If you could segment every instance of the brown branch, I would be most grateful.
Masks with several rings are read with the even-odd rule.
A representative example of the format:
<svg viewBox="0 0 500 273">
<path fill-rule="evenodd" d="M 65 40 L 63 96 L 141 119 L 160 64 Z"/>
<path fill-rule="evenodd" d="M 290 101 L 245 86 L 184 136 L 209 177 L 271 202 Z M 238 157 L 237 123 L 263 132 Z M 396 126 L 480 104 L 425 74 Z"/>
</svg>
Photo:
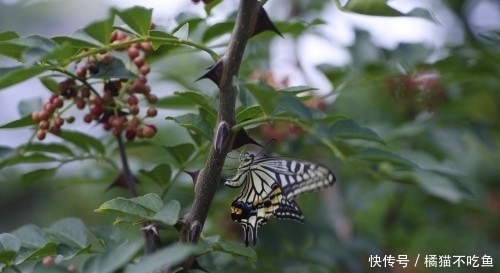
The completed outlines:
<svg viewBox="0 0 500 273">
<path fill-rule="evenodd" d="M 222 64 L 222 72 L 219 83 L 220 95 L 218 118 L 218 123 L 225 122 L 230 127 L 236 124 L 235 115 L 235 106 L 237 94 L 236 79 L 238 75 L 242 58 L 247 42 L 253 33 L 260 6 L 259 2 L 255 0 L 240 0 L 236 22 L 226 54 L 219 60 Z M 231 141 L 225 141 L 222 147 L 211 146 L 206 164 L 203 170 L 200 174 L 196 183 L 195 196 L 191 210 L 184 218 L 185 224 L 181 230 L 181 235 L 180 242 L 193 243 L 198 242 L 199 234 L 196 230 L 201 230 L 207 217 L 208 211 L 219 183 L 225 158 L 230 149 L 234 133 L 230 131 L 228 138 Z M 189 269 L 192 264 L 192 260 L 185 262 L 185 269 Z M 198 228 L 192 230 L 193 226 Z"/>
</svg>

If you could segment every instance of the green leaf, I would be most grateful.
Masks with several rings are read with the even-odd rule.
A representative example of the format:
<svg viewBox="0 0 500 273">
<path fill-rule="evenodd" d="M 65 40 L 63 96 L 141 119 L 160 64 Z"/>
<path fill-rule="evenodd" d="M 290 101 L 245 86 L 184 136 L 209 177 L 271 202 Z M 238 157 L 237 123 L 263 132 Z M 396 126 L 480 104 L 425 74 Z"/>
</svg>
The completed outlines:
<svg viewBox="0 0 500 273">
<path fill-rule="evenodd" d="M 174 32 L 173 31 L 172 35 L 181 40 L 187 40 L 189 36 L 189 22 L 187 22 L 184 24 Z"/>
<path fill-rule="evenodd" d="M 181 207 L 179 202 L 176 200 L 171 200 L 162 207 L 153 217 L 154 220 L 158 221 L 171 226 L 176 224 L 178 220 Z"/>
<path fill-rule="evenodd" d="M 107 273 L 111 273 L 115 272 L 121 268 L 132 259 L 135 255 L 141 248 L 143 244 L 141 241 L 133 241 L 131 242 L 126 242 L 122 244 L 115 248 L 106 249 L 106 250 L 98 255 L 92 257 L 85 262 L 83 266 L 82 272 L 92 272 Z"/>
<path fill-rule="evenodd" d="M 183 127 L 196 132 L 203 135 L 206 139 L 211 140 L 213 139 L 213 130 L 211 125 L 204 119 L 199 115 L 191 113 L 175 117 L 166 117 L 167 120 L 172 120 L 174 121 Z"/>
<path fill-rule="evenodd" d="M 30 113 L 17 120 L 12 121 L 7 123 L 0 126 L 0 129 L 8 129 L 17 128 L 35 125 L 35 123 L 32 118 Z"/>
<path fill-rule="evenodd" d="M 454 181 L 447 177 L 433 172 L 425 171 L 416 171 L 413 173 L 416 181 L 419 186 L 425 191 L 430 194 L 448 201 L 454 203 L 456 203 L 466 198 L 467 194 L 461 190 L 456 185 Z"/>
<path fill-rule="evenodd" d="M 58 160 L 57 158 L 53 157 L 40 153 L 34 153 L 32 154 L 21 156 L 15 155 L 12 157 L 0 163 L 0 170 L 2 166 L 3 167 L 18 164 L 29 164 L 44 163 L 48 163 L 53 162 Z"/>
<path fill-rule="evenodd" d="M 75 155 L 71 149 L 66 146 L 68 145 L 57 143 L 33 143 L 35 142 L 24 145 L 20 147 L 20 151 L 21 150 L 29 152 L 39 152 L 50 153 L 69 156 L 73 156 Z"/>
<path fill-rule="evenodd" d="M 179 144 L 175 146 L 163 146 L 174 159 L 181 165 L 188 161 L 191 156 L 194 152 L 195 148 L 193 144 L 189 143 L 182 143 L 184 144 Z"/>
<path fill-rule="evenodd" d="M 5 146 L 0 146 L 0 159 L 6 158 L 12 155 L 16 152 L 16 149 L 15 149 L 11 147 Z"/>
<path fill-rule="evenodd" d="M 214 99 L 207 96 L 201 93 L 192 91 L 186 91 L 184 92 L 175 92 L 174 94 L 185 98 L 193 102 L 197 105 L 204 109 L 211 115 L 214 117 L 217 117 L 216 102 Z"/>
<path fill-rule="evenodd" d="M 40 81 L 45 87 L 46 88 L 52 92 L 58 94 L 60 93 L 60 90 L 58 82 L 51 77 L 47 76 L 45 77 L 40 77 L 39 79 Z"/>
<path fill-rule="evenodd" d="M 131 217 L 130 219 L 134 221 L 145 219 L 151 219 L 151 217 L 163 207 L 163 203 L 161 199 L 158 195 L 151 193 L 142 196 L 128 199 L 121 197 L 116 198 L 105 202 L 97 209 L 94 211 L 99 213 L 103 212 L 110 213 L 115 213 L 126 216 Z"/>
<path fill-rule="evenodd" d="M 178 244 L 167 247 L 147 256 L 143 256 L 142 260 L 135 264 L 128 265 L 125 269 L 123 273 L 145 273 L 156 272 L 164 268 L 169 268 L 174 265 L 181 262 L 191 255 L 195 253 L 197 250 L 196 246 Z"/>
<path fill-rule="evenodd" d="M 120 245 L 122 242 L 120 229 L 116 227 L 112 226 L 99 226 L 97 227 L 90 227 L 89 229 L 92 234 L 99 240 L 103 247 L 108 248 L 114 247 Z"/>
<path fill-rule="evenodd" d="M 357 139 L 361 139 L 373 141 L 378 142 L 384 144 L 384 142 L 374 131 L 369 128 L 358 125 L 355 121 L 348 119 L 344 119 L 338 121 L 334 123 L 329 127 L 328 131 L 333 138 Z"/>
<path fill-rule="evenodd" d="M 152 169 L 150 170 L 145 170 L 143 169 L 139 170 L 139 173 L 149 178 L 155 182 L 164 189 L 171 181 L 170 179 L 171 177 L 172 170 L 169 164 L 162 163 L 157 165 Z"/>
<path fill-rule="evenodd" d="M 56 264 L 51 266 L 46 266 L 42 264 L 44 263 L 37 263 L 30 272 L 33 273 L 68 273 L 67 266 L 64 266 L 60 264 Z M 8 273 L 12 273 L 14 272 L 10 272 Z"/>
<path fill-rule="evenodd" d="M 313 87 L 307 86 L 294 86 L 292 87 L 288 87 L 283 89 L 277 90 L 280 92 L 287 92 L 295 94 L 298 94 L 306 92 L 318 90 L 318 89 Z"/>
<path fill-rule="evenodd" d="M 103 144 L 97 139 L 91 136 L 77 131 L 73 131 L 63 130 L 59 137 L 66 141 L 67 141 L 84 150 L 90 152 L 92 148 L 100 154 L 105 154 L 105 148 Z"/>
<path fill-rule="evenodd" d="M 163 31 L 157 30 L 150 30 L 149 34 L 152 42 L 153 48 L 155 50 L 159 48 L 162 45 L 166 43 L 166 40 L 171 40 L 170 43 L 171 43 L 176 40 L 178 38 L 169 33 Z"/>
<path fill-rule="evenodd" d="M 0 262 L 7 264 L 9 263 L 15 258 L 21 247 L 21 240 L 17 237 L 11 234 L 7 233 L 3 233 L 1 234 L 0 235 Z"/>
<path fill-rule="evenodd" d="M 12 234 L 18 237 L 21 241 L 21 249 L 18 254 L 16 258 L 16 264 L 19 264 L 26 260 L 39 259 L 46 256 L 54 255 L 56 252 L 56 243 L 49 241 L 42 229 L 37 226 L 33 225 L 25 225 L 13 231 Z"/>
<path fill-rule="evenodd" d="M 388 16 L 402 16 L 403 14 L 387 5 L 387 0 L 349 0 L 344 7 L 338 5 L 341 10 L 355 13 L 367 15 Z"/>
<path fill-rule="evenodd" d="M 231 32 L 234 26 L 235 22 L 233 21 L 227 21 L 225 22 L 217 23 L 209 27 L 203 34 L 202 38 L 202 42 L 205 44 L 212 40 L 221 36 L 225 34 L 227 34 Z"/>
<path fill-rule="evenodd" d="M 213 8 L 214 8 L 222 2 L 222 0 L 213 0 L 211 1 L 204 5 L 206 6 L 204 8 L 207 15 L 208 16 L 210 15 Z"/>
<path fill-rule="evenodd" d="M 12 31 L 5 31 L 0 33 L 0 41 L 5 41 L 19 38 L 19 36 L 16 32 Z"/>
<path fill-rule="evenodd" d="M 47 66 L 31 66 L 27 67 L 21 66 L 16 66 L 18 67 L 0 68 L 0 89 L 8 87 L 31 78 L 43 72 L 53 69 L 55 67 Z"/>
<path fill-rule="evenodd" d="M 217 242 L 214 246 L 215 249 L 232 255 L 235 256 L 240 256 L 246 258 L 249 262 L 254 263 L 255 263 L 257 259 L 257 255 L 254 249 L 252 248 L 246 247 L 244 244 L 230 241 L 224 242 L 226 241 L 219 241 L 221 242 Z"/>
<path fill-rule="evenodd" d="M 50 168 L 48 169 L 39 169 L 24 173 L 21 178 L 21 183 L 25 184 L 24 185 L 36 182 L 45 181 L 46 179 L 54 177 L 56 175 L 58 168 Z"/>
<path fill-rule="evenodd" d="M 109 16 L 107 19 L 95 22 L 89 25 L 83 29 L 84 32 L 99 42 L 104 45 L 109 45 L 110 41 L 110 37 L 113 30 L 113 23 L 114 19 L 113 16 Z"/>
<path fill-rule="evenodd" d="M 111 78 L 130 79 L 134 79 L 138 77 L 136 74 L 129 70 L 128 70 L 123 61 L 118 58 L 113 58 L 112 63 L 106 64 L 101 61 L 97 62 L 95 66 L 97 73 L 91 75 L 91 78 L 106 79 Z"/>
<path fill-rule="evenodd" d="M 156 194 L 152 193 L 149 193 L 145 195 L 132 198 L 130 200 L 154 212 L 158 212 L 163 206 L 163 202 L 161 198 Z"/>
<path fill-rule="evenodd" d="M 116 10 L 116 14 L 123 20 L 123 22 L 138 34 L 142 36 L 147 36 L 148 32 L 149 32 L 152 15 L 152 9 L 147 9 L 143 7 L 139 6 L 135 6 L 121 11 Z"/>
<path fill-rule="evenodd" d="M 174 109 L 191 109 L 196 105 L 193 101 L 181 96 L 173 95 L 175 96 L 170 96 L 162 98 L 161 98 L 155 103 L 155 107 L 159 108 Z"/>
<path fill-rule="evenodd" d="M 275 108 L 272 114 L 278 114 L 284 112 L 288 114 L 295 116 L 304 121 L 312 121 L 313 117 L 312 109 L 303 104 L 301 100 L 295 96 L 290 95 L 286 94 L 281 94 L 276 101 Z"/>
<path fill-rule="evenodd" d="M 21 61 L 23 52 L 26 50 L 26 46 L 18 44 L 10 40 L 8 41 L 0 41 L 0 55 L 1 55 L 14 59 L 18 61 Z"/>
<path fill-rule="evenodd" d="M 388 162 L 397 166 L 410 169 L 415 168 L 419 167 L 412 162 L 397 155 L 388 151 L 381 150 L 376 148 L 367 148 L 359 151 L 355 156 L 357 158 L 368 161 L 376 163 Z"/>
<path fill-rule="evenodd" d="M 294 21 L 290 22 L 286 21 L 280 22 L 275 22 L 275 26 L 279 29 L 282 34 L 289 34 L 295 36 L 297 36 L 303 33 L 307 30 L 314 26 L 319 25 L 325 24 L 324 20 L 318 19 L 314 19 L 314 20 L 310 22 L 300 21 Z"/>
<path fill-rule="evenodd" d="M 236 119 L 239 123 L 240 122 L 250 119 L 255 118 L 262 115 L 262 110 L 260 106 L 256 105 L 248 107 L 247 107 L 243 109 L 236 114 Z"/>
<path fill-rule="evenodd" d="M 52 41 L 53 40 L 57 43 L 63 45 L 61 44 L 67 43 L 76 48 L 91 48 L 100 47 L 104 45 L 98 41 L 85 32 L 84 29 L 79 29 L 69 36 L 60 36 L 52 37 Z"/>
<path fill-rule="evenodd" d="M 42 109 L 42 99 L 39 97 L 33 97 L 35 98 L 31 98 L 23 99 L 19 102 L 18 107 L 19 114 L 22 116 L 26 116 L 30 115 L 35 111 Z"/>
<path fill-rule="evenodd" d="M 85 226 L 81 219 L 75 218 L 65 218 L 54 223 L 47 229 L 47 233 L 52 237 L 59 243 L 68 247 L 72 249 L 79 250 L 86 248 L 89 244 Z"/>
<path fill-rule="evenodd" d="M 263 112 L 267 114 L 267 115 L 271 115 L 275 108 L 276 103 L 279 93 L 274 90 L 270 87 L 266 85 L 260 84 L 247 84 L 246 86 L 252 95 L 256 100 L 261 107 Z"/>
</svg>

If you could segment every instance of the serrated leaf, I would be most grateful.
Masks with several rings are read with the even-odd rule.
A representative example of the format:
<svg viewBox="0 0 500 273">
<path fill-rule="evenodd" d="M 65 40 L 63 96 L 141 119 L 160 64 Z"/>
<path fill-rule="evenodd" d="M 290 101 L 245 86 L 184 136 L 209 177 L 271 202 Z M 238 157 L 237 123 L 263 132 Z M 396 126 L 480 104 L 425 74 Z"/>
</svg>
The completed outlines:
<svg viewBox="0 0 500 273">
<path fill-rule="evenodd" d="M 96 151 L 100 154 L 105 154 L 105 148 L 103 144 L 97 139 L 91 136 L 77 131 L 73 131 L 63 130 L 59 137 L 66 141 L 67 141 L 84 150 L 90 152 L 92 149 Z"/>
<path fill-rule="evenodd" d="M 149 178 L 155 182 L 160 186 L 163 188 L 167 186 L 171 181 L 170 179 L 171 177 L 172 170 L 169 164 L 162 163 L 157 165 L 152 169 L 150 170 L 146 170 L 142 169 L 138 172 Z"/>
<path fill-rule="evenodd" d="M 143 259 L 137 263 L 128 265 L 125 269 L 123 273 L 146 273 L 155 272 L 164 268 L 169 268 L 174 265 L 184 260 L 188 257 L 193 254 L 197 251 L 197 247 L 189 245 L 176 244 L 157 251 L 153 254 L 147 256 L 143 256 Z"/>
<path fill-rule="evenodd" d="M 21 118 L 7 123 L 0 126 L 0 129 L 8 129 L 17 128 L 35 125 L 35 123 L 32 118 L 31 115 L 31 114 L 27 115 L 26 115 Z"/>
<path fill-rule="evenodd" d="M 16 66 L 18 67 L 0 68 L 0 89 L 5 88 L 34 77 L 38 75 L 43 72 L 53 69 L 55 67 L 47 66 L 31 66 L 27 67 L 23 66 Z"/>
<path fill-rule="evenodd" d="M 192 91 L 187 91 L 183 92 L 175 92 L 174 94 L 185 98 L 193 102 L 197 105 L 204 109 L 211 115 L 214 117 L 217 117 L 216 102 L 211 98 L 201 93 Z"/>
<path fill-rule="evenodd" d="M 189 143 L 182 143 L 184 144 L 180 144 L 173 146 L 163 146 L 168 152 L 170 156 L 171 156 L 181 165 L 188 161 L 191 156 L 194 152 L 195 148 L 193 144 Z"/>
<path fill-rule="evenodd" d="M 357 139 L 361 139 L 373 141 L 378 142 L 384 144 L 384 142 L 374 131 L 369 128 L 358 125 L 355 121 L 348 119 L 344 119 L 338 121 L 334 123 L 329 127 L 328 131 L 333 138 Z"/>
<path fill-rule="evenodd" d="M 368 161 L 377 163 L 388 162 L 397 166 L 411 169 L 413 168 L 417 168 L 419 167 L 410 161 L 399 156 L 391 152 L 375 148 L 367 148 L 359 151 L 355 156 L 357 158 Z"/>
<path fill-rule="evenodd" d="M 113 58 L 112 62 L 108 64 L 103 63 L 105 62 L 100 61 L 96 63 L 95 68 L 98 72 L 91 75 L 91 78 L 106 79 L 111 78 L 130 79 L 134 79 L 139 77 L 127 68 L 123 62 L 123 61 L 118 58 Z"/>
<path fill-rule="evenodd" d="M 167 120 L 172 120 L 174 121 L 183 127 L 201 134 L 201 135 L 205 136 L 206 139 L 211 140 L 213 139 L 213 129 L 211 125 L 204 119 L 200 115 L 196 115 L 191 113 L 175 117 L 166 117 Z"/>
<path fill-rule="evenodd" d="M 256 105 L 248 107 L 247 107 L 243 109 L 236 114 L 236 120 L 239 122 L 243 121 L 260 116 L 262 114 L 262 110 L 260 106 Z"/>
<path fill-rule="evenodd" d="M 133 258 L 136 253 L 140 250 L 143 244 L 141 241 L 133 241 L 131 242 L 126 242 L 122 244 L 115 248 L 110 248 L 99 254 L 92 257 L 86 261 L 83 266 L 82 272 L 88 272 L 111 273 L 115 272 L 121 268 Z"/>
<path fill-rule="evenodd" d="M 110 41 L 110 37 L 113 30 L 113 16 L 109 16 L 109 18 L 99 21 L 93 23 L 87 26 L 83 29 L 84 32 L 99 42 L 104 45 L 109 45 Z"/>
<path fill-rule="evenodd" d="M 69 217 L 58 221 L 54 223 L 47 229 L 47 233 L 52 237 L 60 244 L 62 244 L 72 249 L 80 250 L 86 248 L 89 244 L 85 226 L 81 219 Z"/>
<path fill-rule="evenodd" d="M 39 97 L 35 97 L 33 98 L 29 98 L 23 99 L 19 102 L 18 107 L 18 111 L 21 116 L 26 116 L 30 115 L 35 111 L 39 111 L 42 107 L 42 99 Z"/>
<path fill-rule="evenodd" d="M 21 247 L 21 240 L 12 234 L 7 233 L 4 233 L 0 234 L 0 262 L 7 264 L 11 262 L 14 259 Z"/>
<path fill-rule="evenodd" d="M 48 169 L 39 169 L 32 171 L 24 173 L 21 178 L 21 183 L 25 185 L 31 183 L 42 181 L 46 179 L 51 178 L 55 176 L 58 168 L 50 168 Z"/>
<path fill-rule="evenodd" d="M 142 36 L 146 36 L 148 34 L 151 22 L 152 14 L 152 9 L 148 9 L 140 6 L 136 6 L 120 11 L 115 11 L 117 15 L 121 18 L 123 22 L 138 34 Z"/>
<path fill-rule="evenodd" d="M 252 248 L 246 247 L 244 244 L 235 242 L 227 241 L 228 242 L 223 241 L 219 241 L 214 247 L 218 250 L 225 252 L 234 256 L 240 256 L 246 258 L 249 262 L 254 263 L 255 263 L 257 259 L 257 255 L 254 249 Z"/>
<path fill-rule="evenodd" d="M 153 217 L 154 220 L 158 221 L 167 225 L 171 225 L 171 226 L 176 224 L 178 220 L 181 207 L 179 202 L 176 200 L 171 200 L 162 207 Z"/>
</svg>

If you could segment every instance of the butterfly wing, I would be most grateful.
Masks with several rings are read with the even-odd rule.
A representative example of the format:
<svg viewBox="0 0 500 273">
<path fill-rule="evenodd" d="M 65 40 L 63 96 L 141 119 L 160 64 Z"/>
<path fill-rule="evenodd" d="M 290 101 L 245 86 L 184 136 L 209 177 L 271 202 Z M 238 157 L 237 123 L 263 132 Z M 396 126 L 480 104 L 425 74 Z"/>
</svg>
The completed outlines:
<svg viewBox="0 0 500 273">
<path fill-rule="evenodd" d="M 255 160 L 254 164 L 268 170 L 274 174 L 274 178 L 279 184 L 285 197 L 290 200 L 303 193 L 331 186 L 336 180 L 335 174 L 326 167 L 322 165 L 302 160 L 285 158 L 262 158 L 264 159 Z"/>
</svg>

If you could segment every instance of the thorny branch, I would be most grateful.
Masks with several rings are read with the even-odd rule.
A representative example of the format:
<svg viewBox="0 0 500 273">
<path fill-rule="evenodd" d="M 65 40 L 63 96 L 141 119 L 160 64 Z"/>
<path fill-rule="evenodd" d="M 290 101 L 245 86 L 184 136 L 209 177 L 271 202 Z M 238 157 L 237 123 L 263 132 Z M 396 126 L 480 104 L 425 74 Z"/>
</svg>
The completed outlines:
<svg viewBox="0 0 500 273">
<path fill-rule="evenodd" d="M 218 124 L 225 121 L 230 127 L 236 124 L 235 115 L 235 106 L 237 94 L 237 88 L 235 85 L 235 79 L 237 78 L 243 54 L 248 40 L 253 34 L 260 6 L 259 2 L 255 0 L 242 0 L 239 5 L 237 18 L 229 44 L 227 52 L 219 61 L 222 65 L 222 71 L 218 85 L 220 90 L 220 96 L 218 118 Z M 207 216 L 209 208 L 214 196 L 221 177 L 222 168 L 225 160 L 225 157 L 230 148 L 234 133 L 230 132 L 228 139 L 231 141 L 226 141 L 220 150 L 213 145 L 210 150 L 206 164 L 203 170 L 200 174 L 196 183 L 194 201 L 190 212 L 183 218 L 184 224 L 181 230 L 181 242 L 190 243 L 195 243 L 197 242 Z M 190 258 L 184 265 L 184 269 L 189 269 L 192 265 L 194 259 Z"/>
</svg>

